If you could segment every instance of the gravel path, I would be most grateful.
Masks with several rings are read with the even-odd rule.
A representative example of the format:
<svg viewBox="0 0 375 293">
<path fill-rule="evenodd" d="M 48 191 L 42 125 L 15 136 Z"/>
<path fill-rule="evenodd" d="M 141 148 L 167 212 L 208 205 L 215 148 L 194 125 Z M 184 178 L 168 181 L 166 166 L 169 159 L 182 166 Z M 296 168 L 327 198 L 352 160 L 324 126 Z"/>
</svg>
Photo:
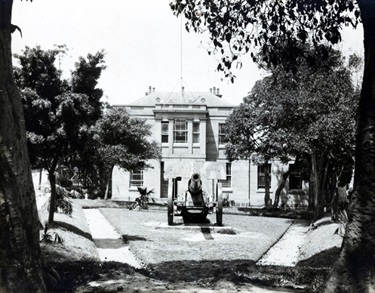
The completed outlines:
<svg viewBox="0 0 375 293">
<path fill-rule="evenodd" d="M 257 263 L 259 265 L 267 265 L 290 266 L 295 266 L 299 260 L 300 250 L 303 244 L 306 237 L 309 227 L 306 223 L 296 222 L 298 223 L 293 223 L 277 243 L 273 246 L 270 249 Z"/>
<path fill-rule="evenodd" d="M 123 243 L 122 237 L 106 219 L 98 209 L 83 209 L 92 236 L 96 245 L 101 261 L 115 261 L 129 264 L 136 268 L 141 268 L 142 266 L 130 251 L 128 246 Z"/>
</svg>

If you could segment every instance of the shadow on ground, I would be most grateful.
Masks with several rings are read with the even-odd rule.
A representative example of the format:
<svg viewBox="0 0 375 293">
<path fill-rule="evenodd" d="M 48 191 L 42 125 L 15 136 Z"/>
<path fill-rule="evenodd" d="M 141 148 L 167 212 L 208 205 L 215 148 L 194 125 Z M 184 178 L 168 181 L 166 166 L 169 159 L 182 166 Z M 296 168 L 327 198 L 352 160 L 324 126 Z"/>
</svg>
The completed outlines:
<svg viewBox="0 0 375 293">
<path fill-rule="evenodd" d="M 193 261 L 185 262 L 181 261 L 160 263 L 156 265 L 151 265 L 143 269 L 136 269 L 126 264 L 114 262 L 95 263 L 89 262 L 51 263 L 45 271 L 48 272 L 48 268 L 54 267 L 59 276 L 60 280 L 48 281 L 49 292 L 122 292 L 136 292 L 142 286 L 152 291 L 157 283 L 159 290 L 169 290 L 177 286 L 194 287 L 205 289 L 215 288 L 215 285 L 225 282 L 234 286 L 254 285 L 277 290 L 281 288 L 291 289 L 291 292 L 315 292 L 323 282 L 329 271 L 334 260 L 338 257 L 339 249 L 335 248 L 320 253 L 311 258 L 299 263 L 294 267 L 266 266 L 258 266 L 252 261 L 239 260 L 229 261 Z M 94 287 L 89 282 L 101 283 L 100 287 Z M 121 280 L 121 282 L 114 282 L 114 280 Z"/>
</svg>

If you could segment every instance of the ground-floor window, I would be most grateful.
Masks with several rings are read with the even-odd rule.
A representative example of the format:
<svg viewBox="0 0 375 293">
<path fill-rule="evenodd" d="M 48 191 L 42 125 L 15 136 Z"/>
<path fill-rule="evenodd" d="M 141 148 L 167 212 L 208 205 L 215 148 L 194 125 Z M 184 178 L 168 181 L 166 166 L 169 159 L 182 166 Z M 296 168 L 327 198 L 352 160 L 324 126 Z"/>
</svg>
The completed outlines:
<svg viewBox="0 0 375 293">
<path fill-rule="evenodd" d="M 262 165 L 258 165 L 258 172 L 257 170 L 258 176 L 258 189 L 265 188 L 266 186 L 266 171 L 268 171 L 269 180 L 268 178 L 269 188 L 271 185 L 271 164 L 266 164 Z"/>
<path fill-rule="evenodd" d="M 139 187 L 143 186 L 144 182 L 143 181 L 143 170 L 139 170 L 141 171 L 131 171 L 130 174 L 130 187 Z"/>
<path fill-rule="evenodd" d="M 290 174 L 289 177 L 289 190 L 296 189 L 302 189 L 302 179 L 300 170 L 297 168 L 295 164 L 290 164 L 289 167 Z"/>
<path fill-rule="evenodd" d="M 167 198 L 168 196 L 168 179 L 164 177 L 165 175 L 165 163 L 163 160 L 160 164 L 160 170 L 161 168 L 160 176 L 161 186 L 160 197 L 163 198 Z"/>
<path fill-rule="evenodd" d="M 221 179 L 220 179 L 217 181 L 222 183 L 222 187 L 225 188 L 231 188 L 231 176 L 232 178 L 231 171 L 231 163 L 226 163 L 226 178 L 225 180 Z"/>
</svg>

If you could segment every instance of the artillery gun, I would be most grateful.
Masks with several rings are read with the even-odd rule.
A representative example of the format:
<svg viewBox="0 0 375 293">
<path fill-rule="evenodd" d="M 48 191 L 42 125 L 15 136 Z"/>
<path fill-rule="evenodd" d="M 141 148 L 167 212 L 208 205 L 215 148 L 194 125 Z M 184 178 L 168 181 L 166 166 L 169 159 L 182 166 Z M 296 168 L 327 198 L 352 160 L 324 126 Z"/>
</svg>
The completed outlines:
<svg viewBox="0 0 375 293">
<path fill-rule="evenodd" d="M 206 221 L 206 217 L 210 213 L 216 212 L 216 219 L 217 225 L 222 225 L 223 202 L 222 187 L 222 183 L 216 183 L 215 195 L 210 195 L 203 190 L 201 177 L 199 173 L 193 173 L 188 182 L 188 189 L 183 193 L 179 195 L 178 192 L 178 181 L 181 181 L 181 177 L 176 177 L 170 180 L 168 195 L 168 225 L 172 225 L 173 223 L 174 216 L 182 216 L 185 223 L 186 222 L 197 222 L 201 223 Z"/>
</svg>

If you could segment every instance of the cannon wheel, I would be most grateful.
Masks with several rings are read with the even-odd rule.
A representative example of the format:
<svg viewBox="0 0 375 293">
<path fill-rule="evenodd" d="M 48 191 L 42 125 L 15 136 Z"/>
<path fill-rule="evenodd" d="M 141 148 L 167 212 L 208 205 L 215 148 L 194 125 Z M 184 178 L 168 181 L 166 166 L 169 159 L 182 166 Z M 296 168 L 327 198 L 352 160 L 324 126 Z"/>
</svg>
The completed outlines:
<svg viewBox="0 0 375 293">
<path fill-rule="evenodd" d="M 216 219 L 217 225 L 221 226 L 222 224 L 223 205 L 223 198 L 222 187 L 222 183 L 218 183 L 217 186 L 217 197 L 216 214 Z"/>
<path fill-rule="evenodd" d="M 171 180 L 169 180 L 168 189 L 168 199 L 167 203 L 168 209 L 168 225 L 172 225 L 173 223 L 174 210 L 173 197 L 173 181 Z"/>
</svg>

